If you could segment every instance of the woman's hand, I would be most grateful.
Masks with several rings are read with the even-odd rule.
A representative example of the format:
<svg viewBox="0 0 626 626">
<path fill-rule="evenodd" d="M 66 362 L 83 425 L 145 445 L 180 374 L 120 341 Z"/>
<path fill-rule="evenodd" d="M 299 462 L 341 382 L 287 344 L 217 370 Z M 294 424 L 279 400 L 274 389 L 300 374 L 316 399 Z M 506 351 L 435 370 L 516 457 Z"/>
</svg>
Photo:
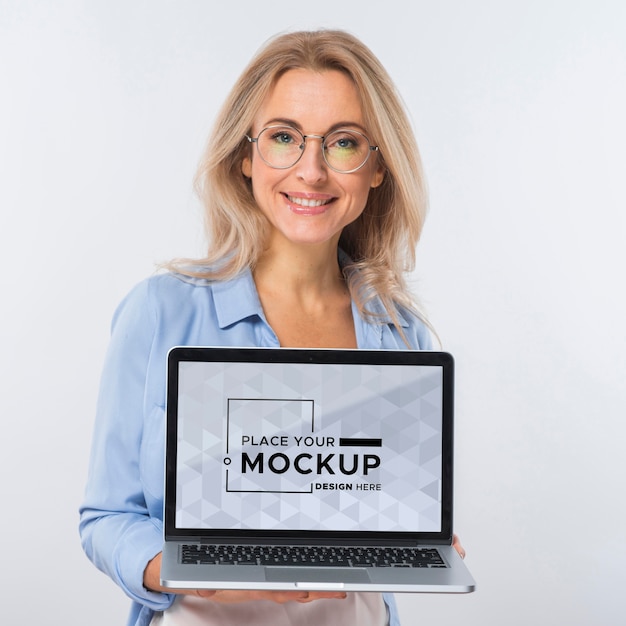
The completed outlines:
<svg viewBox="0 0 626 626">
<path fill-rule="evenodd" d="M 459 538 L 455 533 L 453 536 L 453 541 L 452 545 L 457 551 L 461 558 L 464 559 L 466 554 L 466 553 L 460 542 Z"/>
<path fill-rule="evenodd" d="M 346 597 L 346 592 L 331 592 L 283 591 L 263 591 L 229 590 L 189 589 L 173 589 L 160 586 L 161 552 L 148 563 L 144 573 L 143 583 L 145 588 L 153 591 L 186 595 L 191 595 L 222 603 L 237 603 L 255 600 L 267 600 L 281 604 L 292 601 L 306 603 L 321 599 L 342 599 Z"/>
<path fill-rule="evenodd" d="M 255 591 L 233 590 L 195 590 L 191 593 L 200 597 L 207 598 L 215 602 L 226 603 L 235 603 L 246 602 L 254 600 L 266 600 L 282 604 L 289 602 L 293 602 L 306 603 L 321 599 L 342 599 L 346 597 L 346 592 L 329 592 L 287 591 Z"/>
</svg>

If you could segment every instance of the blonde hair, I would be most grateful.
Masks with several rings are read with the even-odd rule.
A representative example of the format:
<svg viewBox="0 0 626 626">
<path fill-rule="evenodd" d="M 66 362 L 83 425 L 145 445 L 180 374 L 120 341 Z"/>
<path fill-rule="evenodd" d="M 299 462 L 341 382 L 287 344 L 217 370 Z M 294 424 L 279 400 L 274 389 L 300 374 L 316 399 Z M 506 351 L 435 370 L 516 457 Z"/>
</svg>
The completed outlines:
<svg viewBox="0 0 626 626">
<path fill-rule="evenodd" d="M 423 171 L 413 132 L 401 100 L 389 75 L 371 51 L 353 35 L 337 30 L 285 33 L 272 39 L 253 58 L 232 89 L 218 116 L 196 176 L 196 189 L 204 205 L 209 248 L 207 256 L 201 259 L 174 261 L 169 267 L 187 275 L 217 280 L 232 278 L 246 268 L 253 268 L 263 251 L 267 222 L 254 200 L 250 183 L 242 174 L 241 165 L 251 146 L 244 137 L 250 133 L 254 118 L 276 81 L 287 71 L 298 68 L 316 71 L 339 70 L 351 78 L 359 95 L 370 140 L 379 146 L 379 153 L 385 172 L 382 184 L 370 190 L 366 206 L 360 217 L 343 230 L 339 244 L 353 262 L 343 269 L 351 294 L 362 316 L 376 321 L 384 313 L 367 307 L 378 296 L 399 329 L 397 306 L 406 308 L 419 315 L 418 308 L 405 283 L 404 274 L 414 269 L 416 245 L 422 230 L 427 204 Z"/>
</svg>

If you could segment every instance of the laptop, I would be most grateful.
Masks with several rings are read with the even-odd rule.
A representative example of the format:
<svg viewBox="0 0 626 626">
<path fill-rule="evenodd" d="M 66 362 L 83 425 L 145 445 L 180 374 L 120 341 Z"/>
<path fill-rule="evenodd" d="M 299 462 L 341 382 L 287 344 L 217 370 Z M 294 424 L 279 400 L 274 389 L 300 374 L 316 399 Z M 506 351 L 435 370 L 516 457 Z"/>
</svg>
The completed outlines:
<svg viewBox="0 0 626 626">
<path fill-rule="evenodd" d="M 446 352 L 368 350 L 211 347 L 175 347 L 168 353 L 164 525 L 161 585 L 172 588 L 470 593 L 476 587 L 472 576 L 452 546 L 453 401 L 454 361 Z"/>
</svg>

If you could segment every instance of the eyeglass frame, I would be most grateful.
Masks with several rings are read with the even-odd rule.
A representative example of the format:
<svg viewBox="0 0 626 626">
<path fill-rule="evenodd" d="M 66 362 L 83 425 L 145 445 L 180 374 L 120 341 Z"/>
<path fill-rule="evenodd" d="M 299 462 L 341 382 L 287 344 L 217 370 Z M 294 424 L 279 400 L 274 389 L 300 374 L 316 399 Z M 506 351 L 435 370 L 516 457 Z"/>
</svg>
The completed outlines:
<svg viewBox="0 0 626 626">
<path fill-rule="evenodd" d="M 325 135 L 308 134 L 304 134 L 296 128 L 287 124 L 277 124 L 263 128 L 258 134 L 255 139 L 246 134 L 245 137 L 249 143 L 255 143 L 257 147 L 257 151 L 262 161 L 271 168 L 282 170 L 288 169 L 296 165 L 301 159 L 306 148 L 306 142 L 307 138 L 321 139 L 320 149 L 325 163 L 332 171 L 343 174 L 351 174 L 363 168 L 369 159 L 372 152 L 379 152 L 379 146 L 371 145 L 368 137 L 363 132 L 348 128 L 340 128 L 333 130 Z M 355 133 L 361 136 L 366 140 L 368 147 L 367 155 L 362 163 L 356 168 L 349 170 L 339 170 L 334 167 L 328 162 L 324 148 L 326 138 L 331 135 L 342 131 Z M 293 163 L 287 166 L 275 166 L 268 162 L 263 156 L 259 148 L 258 140 L 262 133 L 273 128 L 280 128 L 291 129 L 300 135 L 303 139 L 299 155 Z"/>
</svg>

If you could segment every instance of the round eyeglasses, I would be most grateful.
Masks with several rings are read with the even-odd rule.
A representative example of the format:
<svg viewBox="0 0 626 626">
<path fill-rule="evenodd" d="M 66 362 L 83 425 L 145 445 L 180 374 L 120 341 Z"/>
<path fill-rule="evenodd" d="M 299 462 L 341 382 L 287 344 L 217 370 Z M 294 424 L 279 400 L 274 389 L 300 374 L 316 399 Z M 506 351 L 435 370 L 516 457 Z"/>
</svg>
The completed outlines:
<svg viewBox="0 0 626 626">
<path fill-rule="evenodd" d="M 358 131 L 350 129 L 338 129 L 324 136 L 310 134 L 305 135 L 291 126 L 275 125 L 263 129 L 255 139 L 246 135 L 247 140 L 251 143 L 255 143 L 260 157 L 269 166 L 276 169 L 286 169 L 295 165 L 300 159 L 304 152 L 307 138 L 320 139 L 323 158 L 328 167 L 337 173 L 351 173 L 355 172 L 364 166 L 372 152 L 379 150 L 378 146 L 370 145 L 369 140 L 365 135 Z"/>
</svg>

